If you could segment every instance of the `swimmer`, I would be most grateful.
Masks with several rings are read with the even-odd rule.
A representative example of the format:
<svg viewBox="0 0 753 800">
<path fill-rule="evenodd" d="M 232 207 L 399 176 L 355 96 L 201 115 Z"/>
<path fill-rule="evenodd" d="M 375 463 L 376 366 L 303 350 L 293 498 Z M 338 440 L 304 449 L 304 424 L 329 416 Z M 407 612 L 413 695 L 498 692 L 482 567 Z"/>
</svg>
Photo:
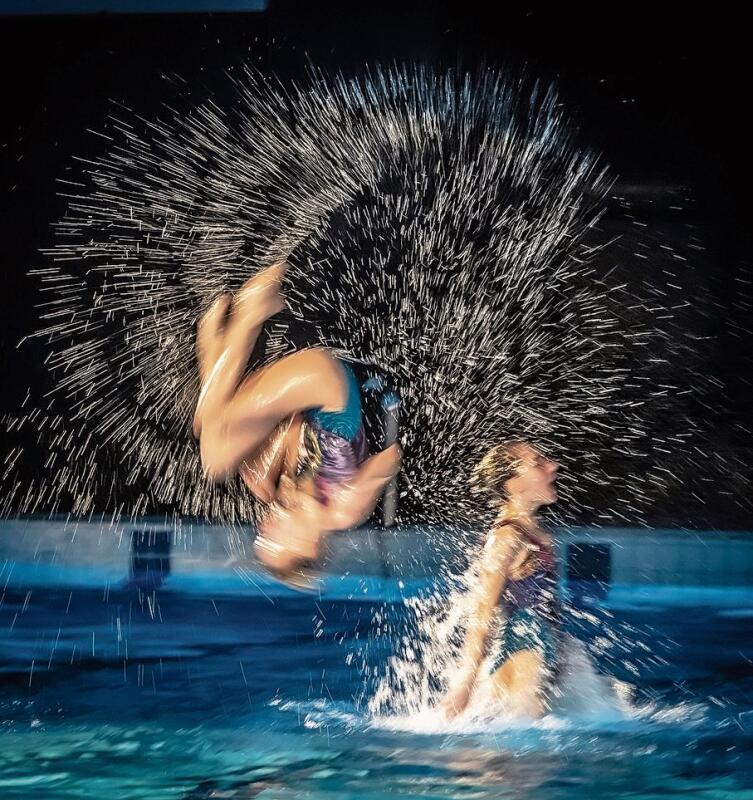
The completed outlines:
<svg viewBox="0 0 753 800">
<path fill-rule="evenodd" d="M 440 706 L 446 717 L 452 718 L 463 712 L 471 701 L 481 668 L 497 629 L 495 619 L 499 609 L 504 619 L 499 628 L 501 651 L 490 671 L 491 689 L 496 698 L 505 700 L 516 715 L 540 718 L 548 709 L 548 698 L 559 656 L 560 623 L 556 570 L 551 536 L 542 528 L 537 518 L 538 508 L 556 501 L 555 480 L 558 466 L 526 442 L 510 441 L 495 446 L 486 454 L 473 473 L 472 488 L 491 496 L 498 513 L 483 551 L 478 583 L 461 652 L 459 672 Z"/>
<path fill-rule="evenodd" d="M 245 375 L 247 362 L 265 321 L 286 307 L 280 288 L 288 265 L 284 263 L 271 266 L 249 279 L 235 295 L 223 294 L 202 317 L 197 330 L 197 356 L 201 389 L 192 427 L 199 442 L 202 465 L 208 477 L 219 483 L 238 473 L 257 498 L 269 508 L 259 528 L 254 548 L 258 558 L 271 573 L 299 589 L 310 585 L 307 570 L 319 556 L 323 542 L 330 533 L 355 527 L 370 517 L 382 492 L 398 472 L 401 461 L 400 445 L 394 444 L 369 457 L 362 417 L 360 387 L 350 367 L 325 348 L 304 349 Z"/>
</svg>

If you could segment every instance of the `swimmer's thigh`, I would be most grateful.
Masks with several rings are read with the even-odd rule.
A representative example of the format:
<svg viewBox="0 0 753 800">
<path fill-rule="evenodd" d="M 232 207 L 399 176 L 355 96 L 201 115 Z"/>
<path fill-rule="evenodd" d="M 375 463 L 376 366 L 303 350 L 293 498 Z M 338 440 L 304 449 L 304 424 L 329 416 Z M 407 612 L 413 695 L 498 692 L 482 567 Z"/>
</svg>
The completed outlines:
<svg viewBox="0 0 753 800">
<path fill-rule="evenodd" d="M 491 679 L 495 691 L 512 693 L 516 693 L 542 684 L 547 671 L 543 654 L 538 650 L 524 649 L 511 654 L 496 671 L 492 674 Z"/>
<path fill-rule="evenodd" d="M 533 717 L 542 716 L 546 711 L 546 690 L 549 672 L 543 652 L 539 650 L 524 649 L 513 652 L 491 676 L 492 687 L 496 696 L 509 702 L 515 710 Z"/>
</svg>

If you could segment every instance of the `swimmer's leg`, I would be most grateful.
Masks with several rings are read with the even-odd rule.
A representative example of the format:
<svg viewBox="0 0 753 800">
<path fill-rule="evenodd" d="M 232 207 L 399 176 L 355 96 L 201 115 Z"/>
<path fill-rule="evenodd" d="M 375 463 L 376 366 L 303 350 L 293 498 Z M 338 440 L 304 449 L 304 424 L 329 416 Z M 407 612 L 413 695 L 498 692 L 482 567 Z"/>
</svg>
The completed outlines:
<svg viewBox="0 0 753 800">
<path fill-rule="evenodd" d="M 276 264 L 255 275 L 242 286 L 235 298 L 229 294 L 224 294 L 213 303 L 200 321 L 197 331 L 197 355 L 200 377 L 200 393 L 194 417 L 194 435 L 199 439 L 205 413 L 213 408 L 223 395 L 237 386 L 245 370 L 248 358 L 266 320 L 284 307 L 284 301 L 280 293 L 280 286 L 286 270 L 286 264 Z M 232 305 L 232 316 L 228 315 Z"/>
<path fill-rule="evenodd" d="M 226 327 L 225 347 L 212 376 L 208 379 L 203 399 L 203 422 L 200 444 L 202 462 L 207 473 L 213 480 L 223 480 L 237 470 L 245 455 L 261 447 L 283 419 L 306 409 L 319 408 L 325 411 L 339 411 L 346 405 L 348 389 L 345 374 L 341 366 L 328 350 L 311 348 L 288 356 L 241 380 L 250 352 L 270 311 L 279 310 L 281 300 L 279 286 L 285 268 L 278 265 L 255 276 L 239 293 L 233 307 L 233 316 Z"/>
<path fill-rule="evenodd" d="M 200 393 L 200 399 L 195 412 L 193 422 L 193 435 L 198 439 L 201 433 L 204 388 L 211 373 L 220 358 L 224 346 L 225 328 L 228 313 L 232 300 L 232 295 L 226 293 L 216 299 L 202 317 L 197 327 L 196 352 L 199 373 Z"/>
<path fill-rule="evenodd" d="M 267 440 L 282 419 L 311 408 L 320 408 L 325 411 L 337 411 L 345 407 L 348 389 L 342 368 L 328 351 L 321 349 L 310 349 L 290 355 L 267 367 L 260 376 L 251 375 L 252 382 L 244 381 L 227 400 L 207 402 L 200 444 L 202 462 L 207 473 L 213 480 L 222 480 L 235 472 L 246 454 L 257 449 Z"/>
<path fill-rule="evenodd" d="M 497 697 L 510 705 L 513 714 L 537 719 L 545 715 L 549 709 L 546 688 L 549 671 L 545 663 L 544 654 L 538 650 L 517 650 L 493 674 L 491 678 L 493 690 Z"/>
</svg>

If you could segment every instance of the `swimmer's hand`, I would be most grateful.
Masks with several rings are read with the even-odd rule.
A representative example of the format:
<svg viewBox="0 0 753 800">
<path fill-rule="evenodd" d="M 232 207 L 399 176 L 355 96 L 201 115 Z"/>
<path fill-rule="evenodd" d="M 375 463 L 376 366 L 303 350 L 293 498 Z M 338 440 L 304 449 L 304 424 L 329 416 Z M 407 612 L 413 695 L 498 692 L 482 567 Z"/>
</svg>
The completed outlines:
<svg viewBox="0 0 753 800">
<path fill-rule="evenodd" d="M 394 443 L 387 448 L 365 460 L 351 480 L 337 487 L 334 491 L 328 507 L 328 519 L 327 526 L 332 530 L 344 530 L 359 526 L 370 516 L 386 486 L 395 476 L 400 469 L 402 454 L 399 444 Z"/>
</svg>

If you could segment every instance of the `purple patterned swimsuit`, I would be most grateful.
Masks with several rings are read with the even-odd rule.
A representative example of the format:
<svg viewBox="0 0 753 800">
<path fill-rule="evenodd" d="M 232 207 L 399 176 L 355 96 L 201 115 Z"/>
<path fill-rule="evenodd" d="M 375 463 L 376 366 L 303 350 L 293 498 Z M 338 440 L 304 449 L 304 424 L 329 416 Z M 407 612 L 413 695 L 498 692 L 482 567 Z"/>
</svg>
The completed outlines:
<svg viewBox="0 0 753 800">
<path fill-rule="evenodd" d="M 322 503 L 327 504 L 334 488 L 347 482 L 356 474 L 360 465 L 368 456 L 368 446 L 363 425 L 360 389 L 355 375 L 347 364 L 340 362 L 345 372 L 348 385 L 348 398 L 344 409 L 332 413 L 314 409 L 305 413 L 301 451 L 314 472 L 314 482 Z"/>
</svg>

